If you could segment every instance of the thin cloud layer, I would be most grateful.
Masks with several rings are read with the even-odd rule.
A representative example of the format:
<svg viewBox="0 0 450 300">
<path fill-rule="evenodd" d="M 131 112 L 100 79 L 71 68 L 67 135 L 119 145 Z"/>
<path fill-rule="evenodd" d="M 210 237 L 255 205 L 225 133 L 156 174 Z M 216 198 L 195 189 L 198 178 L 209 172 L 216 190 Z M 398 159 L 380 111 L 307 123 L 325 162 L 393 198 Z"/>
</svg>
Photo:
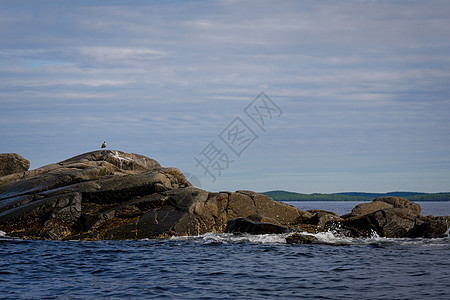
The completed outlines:
<svg viewBox="0 0 450 300">
<path fill-rule="evenodd" d="M 143 154 L 197 176 L 205 188 L 215 190 L 247 188 L 260 191 L 281 188 L 302 192 L 334 192 L 346 190 L 386 191 L 393 190 L 439 191 L 448 189 L 450 174 L 450 143 L 448 137 L 450 125 L 450 19 L 448 15 L 450 4 L 446 1 L 323 1 L 319 2 L 295 1 L 182 1 L 160 2 L 136 1 L 1 1 L 0 10 L 0 141 L 0 152 L 16 152 L 30 159 L 33 168 L 97 148 L 104 139 L 115 149 Z M 245 117 L 243 110 L 263 89 L 283 109 L 284 115 L 272 122 L 267 131 L 256 131 L 259 138 L 214 181 L 193 160 L 237 116 Z"/>
</svg>

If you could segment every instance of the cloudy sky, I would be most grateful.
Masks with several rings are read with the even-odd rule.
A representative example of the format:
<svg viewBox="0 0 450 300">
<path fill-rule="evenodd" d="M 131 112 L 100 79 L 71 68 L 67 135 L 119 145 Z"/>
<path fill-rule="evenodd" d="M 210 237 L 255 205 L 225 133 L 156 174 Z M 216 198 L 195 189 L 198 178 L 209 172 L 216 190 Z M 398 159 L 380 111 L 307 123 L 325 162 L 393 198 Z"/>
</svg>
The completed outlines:
<svg viewBox="0 0 450 300">
<path fill-rule="evenodd" d="M 177 166 L 198 185 L 211 191 L 247 189 L 261 191 L 280 189 L 305 193 L 355 191 L 381 192 L 405 190 L 431 192 L 450 191 L 450 1 L 444 1 L 188 1 L 30 1 L 0 0 L 0 153 L 16 152 L 31 161 L 32 169 L 99 148 L 104 139 L 110 149 L 142 154 L 155 159 L 165 166 Z"/>
</svg>

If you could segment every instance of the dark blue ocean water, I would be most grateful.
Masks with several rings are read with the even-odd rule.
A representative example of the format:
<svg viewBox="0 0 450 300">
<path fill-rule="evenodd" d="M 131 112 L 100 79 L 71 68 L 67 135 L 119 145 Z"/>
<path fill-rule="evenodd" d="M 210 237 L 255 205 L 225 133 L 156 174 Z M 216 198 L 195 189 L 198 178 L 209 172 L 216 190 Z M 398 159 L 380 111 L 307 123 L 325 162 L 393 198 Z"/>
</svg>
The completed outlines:
<svg viewBox="0 0 450 300">
<path fill-rule="evenodd" d="M 208 234 L 197 237 L 162 240 L 81 242 L 77 241 L 27 241 L 0 237 L 0 299 L 7 299 L 245 299 L 450 299 L 449 283 L 450 273 L 450 238 L 430 239 L 388 239 L 376 237 L 365 239 L 338 238 L 329 233 L 317 234 L 320 239 L 337 245 L 289 245 L 284 243 L 286 235 L 235 236 L 227 234 Z M 351 245 L 337 246 L 344 241 Z"/>
</svg>

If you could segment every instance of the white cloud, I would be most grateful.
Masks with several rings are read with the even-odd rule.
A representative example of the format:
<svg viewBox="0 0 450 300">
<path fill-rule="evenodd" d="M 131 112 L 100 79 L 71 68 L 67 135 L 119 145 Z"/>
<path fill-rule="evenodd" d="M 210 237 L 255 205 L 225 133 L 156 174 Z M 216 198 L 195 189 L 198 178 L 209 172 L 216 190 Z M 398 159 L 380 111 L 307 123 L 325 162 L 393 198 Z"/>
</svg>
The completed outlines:
<svg viewBox="0 0 450 300">
<path fill-rule="evenodd" d="M 133 147 L 151 148 L 157 143 L 160 151 L 176 144 L 170 151 L 183 166 L 191 168 L 182 150 L 196 148 L 189 140 L 212 139 L 262 90 L 279 102 L 286 114 L 273 126 L 276 143 L 270 141 L 262 142 L 259 147 L 274 156 L 264 160 L 269 170 L 278 164 L 280 168 L 291 168 L 303 163 L 302 156 L 314 160 L 315 155 L 340 158 L 354 165 L 363 161 L 368 170 L 379 165 L 403 168 L 394 156 L 384 155 L 382 151 L 397 154 L 407 150 L 406 165 L 435 154 L 434 149 L 450 151 L 448 140 L 450 79 L 450 19 L 447 13 L 450 3 L 443 1 L 350 1 L 336 2 L 267 1 L 167 2 L 93 3 L 71 2 L 68 7 L 45 1 L 25 1 L 27 5 L 3 5 L 0 11 L 0 119 L 18 138 L 7 146 L 25 149 L 27 141 L 47 132 L 53 132 L 55 141 L 71 134 L 75 140 L 87 140 L 106 135 Z M 260 171 L 256 154 L 247 158 L 248 172 Z M 330 168 L 339 169 L 343 165 L 332 159 L 326 160 Z M 344 156 L 346 152 L 364 154 L 360 159 Z M 45 150 L 51 155 L 53 149 L 50 143 Z M 411 169 L 418 174 L 421 170 L 419 166 Z M 19 122 L 25 116 L 29 121 Z M 78 121 L 86 125 L 75 126 Z M 296 189 L 293 181 L 290 190 Z M 335 176 L 331 173 L 322 178 Z"/>
<path fill-rule="evenodd" d="M 83 47 L 79 49 L 80 55 L 91 57 L 97 61 L 108 62 L 111 64 L 122 63 L 132 60 L 136 60 L 159 59 L 167 57 L 169 55 L 167 52 L 150 49 L 140 48 L 130 48 L 108 47 Z"/>
</svg>

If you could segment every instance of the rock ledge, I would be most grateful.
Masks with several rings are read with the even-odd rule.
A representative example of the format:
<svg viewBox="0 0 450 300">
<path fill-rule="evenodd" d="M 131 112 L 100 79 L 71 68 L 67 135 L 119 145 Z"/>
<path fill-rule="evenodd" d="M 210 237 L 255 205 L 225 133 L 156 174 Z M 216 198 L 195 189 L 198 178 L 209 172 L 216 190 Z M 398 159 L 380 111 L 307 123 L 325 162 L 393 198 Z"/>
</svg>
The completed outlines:
<svg viewBox="0 0 450 300">
<path fill-rule="evenodd" d="M 421 216 L 420 206 L 405 199 L 394 197 L 384 197 L 356 206 L 351 213 L 345 216 L 339 216 L 335 213 L 321 210 L 302 211 L 294 207 L 251 191 L 222 192 L 214 193 L 194 187 L 177 168 L 164 168 L 157 161 L 141 155 L 109 150 L 100 150 L 79 155 L 69 159 L 33 170 L 16 173 L 0 177 L 0 230 L 9 236 L 34 239 L 73 239 L 84 240 L 163 238 L 174 236 L 198 235 L 210 232 L 222 232 L 258 234 L 296 233 L 287 239 L 289 243 L 318 243 L 312 238 L 301 234 L 305 232 L 313 233 L 330 230 L 346 236 L 362 237 L 376 234 L 387 237 L 425 237 L 430 238 L 442 236 L 448 229 L 449 217 Z"/>
</svg>

